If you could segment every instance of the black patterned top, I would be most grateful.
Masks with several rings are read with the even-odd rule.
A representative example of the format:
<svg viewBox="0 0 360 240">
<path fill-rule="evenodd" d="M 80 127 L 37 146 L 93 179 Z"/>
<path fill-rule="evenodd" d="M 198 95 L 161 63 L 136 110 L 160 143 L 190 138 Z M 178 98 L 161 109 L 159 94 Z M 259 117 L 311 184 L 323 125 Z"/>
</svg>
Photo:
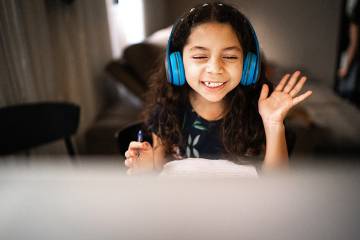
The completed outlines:
<svg viewBox="0 0 360 240">
<path fill-rule="evenodd" d="M 221 141 L 220 132 L 220 128 L 222 119 L 213 121 L 209 121 L 203 118 L 196 113 L 193 109 L 189 103 L 188 107 L 185 112 L 184 116 L 182 129 L 184 141 L 185 141 L 183 146 L 180 146 L 180 156 L 188 158 L 195 158 L 219 159 L 223 158 L 224 147 Z"/>
<path fill-rule="evenodd" d="M 221 124 L 223 119 L 213 121 L 209 121 L 203 118 L 196 113 L 188 101 L 184 112 L 182 126 L 182 131 L 183 143 L 175 149 L 176 154 L 173 155 L 175 159 L 188 158 L 224 159 L 228 159 L 224 146 L 221 139 L 220 132 Z M 285 134 L 289 155 L 291 154 L 296 140 L 296 135 L 292 130 L 285 127 Z M 153 120 L 159 116 L 155 113 L 152 120 L 147 125 L 149 130 L 157 134 L 159 129 L 156 128 Z"/>
</svg>

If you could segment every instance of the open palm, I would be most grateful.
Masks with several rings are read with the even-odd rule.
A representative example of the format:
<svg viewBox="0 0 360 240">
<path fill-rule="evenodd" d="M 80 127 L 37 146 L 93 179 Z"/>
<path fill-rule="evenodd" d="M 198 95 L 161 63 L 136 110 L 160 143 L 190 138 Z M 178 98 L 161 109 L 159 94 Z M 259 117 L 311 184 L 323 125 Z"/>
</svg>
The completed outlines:
<svg viewBox="0 0 360 240">
<path fill-rule="evenodd" d="M 281 80 L 270 96 L 268 96 L 269 92 L 268 85 L 264 84 L 260 94 L 259 100 L 258 102 L 259 112 L 264 122 L 283 122 L 289 110 L 294 106 L 299 103 L 303 101 L 312 94 L 312 91 L 308 91 L 298 96 L 297 95 L 301 90 L 303 86 L 306 81 L 306 77 L 299 78 L 301 72 L 297 71 L 290 76 L 290 74 L 286 74 Z"/>
</svg>

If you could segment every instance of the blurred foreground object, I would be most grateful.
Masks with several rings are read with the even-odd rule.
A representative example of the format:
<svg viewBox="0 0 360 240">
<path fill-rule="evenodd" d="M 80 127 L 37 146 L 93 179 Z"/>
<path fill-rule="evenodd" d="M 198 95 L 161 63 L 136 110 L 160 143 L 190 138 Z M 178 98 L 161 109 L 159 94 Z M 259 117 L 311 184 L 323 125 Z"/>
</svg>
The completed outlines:
<svg viewBox="0 0 360 240">
<path fill-rule="evenodd" d="M 360 230 L 358 226 L 360 221 L 359 191 L 360 171 L 359 166 L 338 167 L 325 167 L 314 169 L 298 169 L 285 173 L 276 173 L 258 178 L 225 178 L 210 178 L 206 179 L 157 177 L 153 176 L 139 177 L 126 176 L 117 165 L 88 165 L 73 167 L 66 166 L 62 167 L 57 164 L 26 167 L 11 167 L 1 166 L 0 171 L 0 239 L 119 239 L 208 239 L 266 239 L 270 240 L 293 239 L 360 239 Z"/>
</svg>

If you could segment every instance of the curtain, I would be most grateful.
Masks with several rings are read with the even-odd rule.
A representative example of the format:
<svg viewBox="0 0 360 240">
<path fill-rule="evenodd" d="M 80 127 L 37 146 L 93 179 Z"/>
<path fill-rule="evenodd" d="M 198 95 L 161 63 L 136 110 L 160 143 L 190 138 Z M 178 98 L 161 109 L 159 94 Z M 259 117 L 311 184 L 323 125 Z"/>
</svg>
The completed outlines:
<svg viewBox="0 0 360 240">
<path fill-rule="evenodd" d="M 104 0 L 89 1 L 83 0 L 68 1 L 54 0 L 0 0 L 0 107 L 21 103 L 43 101 L 69 101 L 81 105 L 81 119 L 79 131 L 81 135 L 92 123 L 104 104 L 104 94 L 102 90 L 103 72 L 104 67 L 111 59 L 111 49 L 106 9 L 106 4 Z"/>
</svg>

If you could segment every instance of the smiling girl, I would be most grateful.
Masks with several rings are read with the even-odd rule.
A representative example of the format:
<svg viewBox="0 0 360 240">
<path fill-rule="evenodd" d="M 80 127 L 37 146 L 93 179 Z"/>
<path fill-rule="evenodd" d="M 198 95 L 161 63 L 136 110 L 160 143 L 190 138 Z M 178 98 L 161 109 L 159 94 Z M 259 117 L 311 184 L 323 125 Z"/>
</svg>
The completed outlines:
<svg viewBox="0 0 360 240">
<path fill-rule="evenodd" d="M 192 157 L 212 159 L 229 159 L 233 161 L 255 161 L 256 157 L 263 154 L 262 165 L 267 168 L 287 167 L 288 163 L 288 154 L 285 135 L 284 119 L 291 108 L 311 95 L 311 91 L 298 95 L 306 80 L 299 71 L 285 75 L 274 89 L 262 70 L 258 41 L 254 30 L 247 18 L 235 8 L 224 3 L 216 2 L 197 6 L 186 13 L 174 25 L 168 43 L 165 59 L 159 70 L 152 78 L 143 115 L 145 124 L 152 136 L 153 144 L 146 142 L 131 142 L 125 156 L 129 174 L 160 169 L 167 161 Z"/>
</svg>

